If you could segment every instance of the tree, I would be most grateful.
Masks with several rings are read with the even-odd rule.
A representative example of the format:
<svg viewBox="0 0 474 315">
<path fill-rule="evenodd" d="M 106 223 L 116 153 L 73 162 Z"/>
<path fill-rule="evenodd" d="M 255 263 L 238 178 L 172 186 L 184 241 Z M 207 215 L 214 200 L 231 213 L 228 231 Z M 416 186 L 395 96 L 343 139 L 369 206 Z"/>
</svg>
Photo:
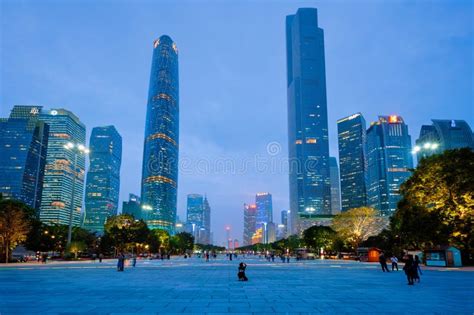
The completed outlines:
<svg viewBox="0 0 474 315">
<path fill-rule="evenodd" d="M 149 230 L 146 224 L 143 220 L 136 220 L 133 216 L 126 214 L 114 216 L 108 218 L 104 226 L 105 233 L 104 238 L 119 251 L 122 251 L 133 247 L 137 243 L 142 243 L 146 241 L 149 234 Z"/>
<path fill-rule="evenodd" d="M 474 242 L 473 238 L 474 226 L 474 153 L 471 149 L 463 148 L 464 149 L 448 150 L 441 154 L 428 157 L 421 160 L 411 177 L 401 186 L 400 191 L 409 207 L 416 208 L 424 215 L 423 211 L 433 214 L 433 217 L 438 217 L 443 225 L 448 229 L 448 235 L 445 242 L 460 248 L 466 257 L 469 253 L 473 254 Z M 417 232 L 416 228 L 411 230 L 412 236 Z M 402 210 L 406 216 L 406 211 Z M 398 217 L 402 217 L 401 213 Z"/>
<path fill-rule="evenodd" d="M 0 200 L 0 242 L 1 248 L 4 254 L 4 259 L 6 263 L 9 261 L 11 254 L 11 250 L 15 248 L 19 244 L 25 241 L 30 230 L 30 223 L 35 219 L 35 211 L 20 201 L 10 200 Z"/>
<path fill-rule="evenodd" d="M 170 243 L 172 250 L 178 254 L 181 254 L 189 250 L 192 250 L 194 245 L 194 238 L 190 233 L 182 232 L 175 235 L 171 238 Z"/>
<path fill-rule="evenodd" d="M 147 242 L 149 245 L 151 251 L 155 253 L 161 251 L 159 250 L 164 250 L 166 251 L 169 247 L 170 238 L 169 233 L 165 230 L 160 229 L 156 229 L 150 231 Z"/>
<path fill-rule="evenodd" d="M 313 226 L 303 231 L 303 240 L 306 245 L 311 248 L 319 252 L 320 249 L 326 249 L 331 248 L 333 244 L 336 236 L 336 232 L 330 227 L 322 226 Z"/>
<path fill-rule="evenodd" d="M 84 242 L 80 241 L 72 241 L 67 248 L 68 252 L 74 254 L 74 258 L 77 259 L 78 253 L 85 251 L 87 249 L 87 245 Z"/>
<path fill-rule="evenodd" d="M 356 250 L 361 242 L 365 240 L 370 236 L 377 235 L 383 228 L 384 224 L 384 220 L 378 216 L 378 212 L 374 209 L 369 207 L 362 207 L 358 208 L 354 208 L 336 215 L 331 226 L 342 240 L 347 241 L 351 246 L 353 250 Z"/>
</svg>

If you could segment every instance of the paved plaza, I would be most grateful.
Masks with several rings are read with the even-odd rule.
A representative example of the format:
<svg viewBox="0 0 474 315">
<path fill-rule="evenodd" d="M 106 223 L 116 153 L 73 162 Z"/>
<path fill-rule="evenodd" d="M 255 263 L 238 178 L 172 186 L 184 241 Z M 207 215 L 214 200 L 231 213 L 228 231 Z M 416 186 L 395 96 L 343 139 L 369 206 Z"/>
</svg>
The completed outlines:
<svg viewBox="0 0 474 315">
<path fill-rule="evenodd" d="M 327 260 L 285 263 L 277 262 L 271 263 L 255 258 L 239 258 L 230 262 L 222 258 L 208 262 L 197 258 L 186 259 L 176 258 L 166 261 L 137 261 L 137 268 L 127 267 L 124 272 L 116 272 L 115 261 L 66 263 L 0 265 L 0 314 L 81 314 L 141 313 L 146 314 L 193 313 L 197 314 L 214 313 L 264 314 L 268 313 L 291 314 L 311 314 L 315 313 L 336 314 L 350 313 L 385 314 L 415 313 L 420 314 L 474 314 L 474 271 L 466 269 L 425 269 L 419 285 L 407 286 L 403 271 L 382 273 L 377 264 Z M 240 261 L 247 261 L 249 282 L 237 282 L 237 266 Z"/>
</svg>

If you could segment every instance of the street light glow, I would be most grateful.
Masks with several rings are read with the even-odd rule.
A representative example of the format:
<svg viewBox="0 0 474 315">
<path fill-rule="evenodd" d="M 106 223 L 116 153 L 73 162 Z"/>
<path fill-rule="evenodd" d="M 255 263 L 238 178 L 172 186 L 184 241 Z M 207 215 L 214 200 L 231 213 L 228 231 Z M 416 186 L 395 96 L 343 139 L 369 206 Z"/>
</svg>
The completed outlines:
<svg viewBox="0 0 474 315">
<path fill-rule="evenodd" d="M 423 147 L 425 149 L 429 149 L 431 146 L 431 144 L 432 143 L 428 142 L 424 144 Z"/>
<path fill-rule="evenodd" d="M 142 205 L 142 209 L 145 210 L 152 210 L 152 207 L 149 205 Z"/>
</svg>

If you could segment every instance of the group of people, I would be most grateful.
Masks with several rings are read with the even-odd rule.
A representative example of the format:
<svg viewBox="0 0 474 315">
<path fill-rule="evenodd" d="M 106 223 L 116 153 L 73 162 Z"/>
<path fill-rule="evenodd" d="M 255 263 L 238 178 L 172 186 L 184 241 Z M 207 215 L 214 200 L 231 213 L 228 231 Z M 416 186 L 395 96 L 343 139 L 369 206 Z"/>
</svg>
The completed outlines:
<svg viewBox="0 0 474 315">
<path fill-rule="evenodd" d="M 420 264 L 421 262 L 418 255 L 412 256 L 414 255 L 408 255 L 408 259 L 405 263 L 403 269 L 407 277 L 408 285 L 412 285 L 416 282 L 420 283 L 420 274 L 422 274 Z M 383 252 L 379 256 L 379 261 L 381 265 L 383 272 L 389 272 L 386 258 Z M 397 270 L 398 272 L 398 260 L 396 256 L 391 256 L 390 260 L 392 264 L 392 271 Z"/>
</svg>

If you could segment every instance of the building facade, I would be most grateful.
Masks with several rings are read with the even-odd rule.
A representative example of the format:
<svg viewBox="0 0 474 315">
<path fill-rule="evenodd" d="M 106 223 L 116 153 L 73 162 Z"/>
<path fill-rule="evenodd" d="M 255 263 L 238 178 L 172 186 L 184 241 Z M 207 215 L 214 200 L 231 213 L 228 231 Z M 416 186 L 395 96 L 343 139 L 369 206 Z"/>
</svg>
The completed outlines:
<svg viewBox="0 0 474 315">
<path fill-rule="evenodd" d="M 13 199 L 22 201 L 39 212 L 44 178 L 49 131 L 49 126 L 43 122 L 38 120 L 42 106 L 28 106 L 16 105 L 12 110 L 9 118 L 0 119 L 0 193 L 4 199 Z"/>
<path fill-rule="evenodd" d="M 131 215 L 136 219 L 140 219 L 142 215 L 141 205 L 140 198 L 139 196 L 130 193 L 128 201 L 123 201 L 122 206 L 122 214 L 126 214 Z"/>
<path fill-rule="evenodd" d="M 408 127 L 404 122 L 402 117 L 393 115 L 394 116 L 380 116 L 377 122 L 372 123 L 367 132 L 368 179 L 368 205 L 379 210 L 382 216 L 391 216 L 396 209 L 397 204 L 400 199 L 399 188 L 402 183 L 410 176 L 413 163 L 411 152 L 411 138 L 408 132 Z"/>
<path fill-rule="evenodd" d="M 256 232 L 257 212 L 257 206 L 254 204 L 249 204 L 251 205 L 244 204 L 244 223 L 243 244 L 244 246 L 253 244 L 252 243 L 252 238 L 255 232 Z"/>
<path fill-rule="evenodd" d="M 463 120 L 432 120 L 432 125 L 422 125 L 419 138 L 416 141 L 416 145 L 413 150 L 416 153 L 418 162 L 424 157 L 434 154 L 441 153 L 446 150 L 466 147 L 474 149 L 474 138 L 472 130 L 467 122 Z"/>
<path fill-rule="evenodd" d="M 340 175 L 341 199 L 341 210 L 344 211 L 354 208 L 362 207 L 367 205 L 367 156 L 366 147 L 367 143 L 366 124 L 365 120 L 361 113 L 357 113 L 341 119 L 337 120 Z"/>
<path fill-rule="evenodd" d="M 272 195 L 269 193 L 257 193 L 255 199 L 255 204 L 257 208 L 257 220 L 256 218 L 257 229 L 259 226 L 260 228 L 263 223 L 268 223 L 273 222 L 273 214 L 272 199 Z"/>
<path fill-rule="evenodd" d="M 211 233 L 211 209 L 207 196 L 204 196 L 203 205 L 203 222 L 204 234 L 202 237 L 202 244 L 212 244 Z"/>
<path fill-rule="evenodd" d="M 72 226 L 80 226 L 81 220 L 82 203 L 84 190 L 85 160 L 85 155 L 76 153 L 65 148 L 68 143 L 81 144 L 85 143 L 86 128 L 76 115 L 69 111 L 64 109 L 53 109 L 49 110 L 41 110 L 39 119 L 49 125 L 49 134 L 46 163 L 40 211 L 40 220 L 47 224 L 60 224 L 69 225 L 71 210 L 72 212 Z"/>
<path fill-rule="evenodd" d="M 178 50 L 176 45 L 169 36 L 164 35 L 154 41 L 154 46 L 149 89 L 146 120 L 141 189 L 142 203 L 147 207 L 151 207 L 148 211 L 146 222 L 150 228 L 161 228 L 173 234 L 176 221 L 178 170 L 179 126 L 179 87 L 178 64 Z"/>
<path fill-rule="evenodd" d="M 92 129 L 89 145 L 90 147 L 90 163 L 86 183 L 85 207 L 84 226 L 88 230 L 97 232 L 102 235 L 104 230 L 104 225 L 108 217 L 118 214 L 118 208 L 120 185 L 120 173 L 122 150 L 122 138 L 113 125 L 103 127 L 96 127 Z"/>
<path fill-rule="evenodd" d="M 337 214 L 341 212 L 340 191 L 339 169 L 337 159 L 334 157 L 330 157 L 330 171 L 331 193 L 331 212 L 333 215 Z"/>
<path fill-rule="evenodd" d="M 289 157 L 290 166 L 289 171 L 291 227 L 291 234 L 299 233 L 298 218 L 304 214 L 330 214 L 331 210 L 328 128 L 325 67 L 324 38 L 323 29 L 318 27 L 317 10 L 310 8 L 298 9 L 297 13 L 286 17 L 287 85 Z"/>
</svg>

